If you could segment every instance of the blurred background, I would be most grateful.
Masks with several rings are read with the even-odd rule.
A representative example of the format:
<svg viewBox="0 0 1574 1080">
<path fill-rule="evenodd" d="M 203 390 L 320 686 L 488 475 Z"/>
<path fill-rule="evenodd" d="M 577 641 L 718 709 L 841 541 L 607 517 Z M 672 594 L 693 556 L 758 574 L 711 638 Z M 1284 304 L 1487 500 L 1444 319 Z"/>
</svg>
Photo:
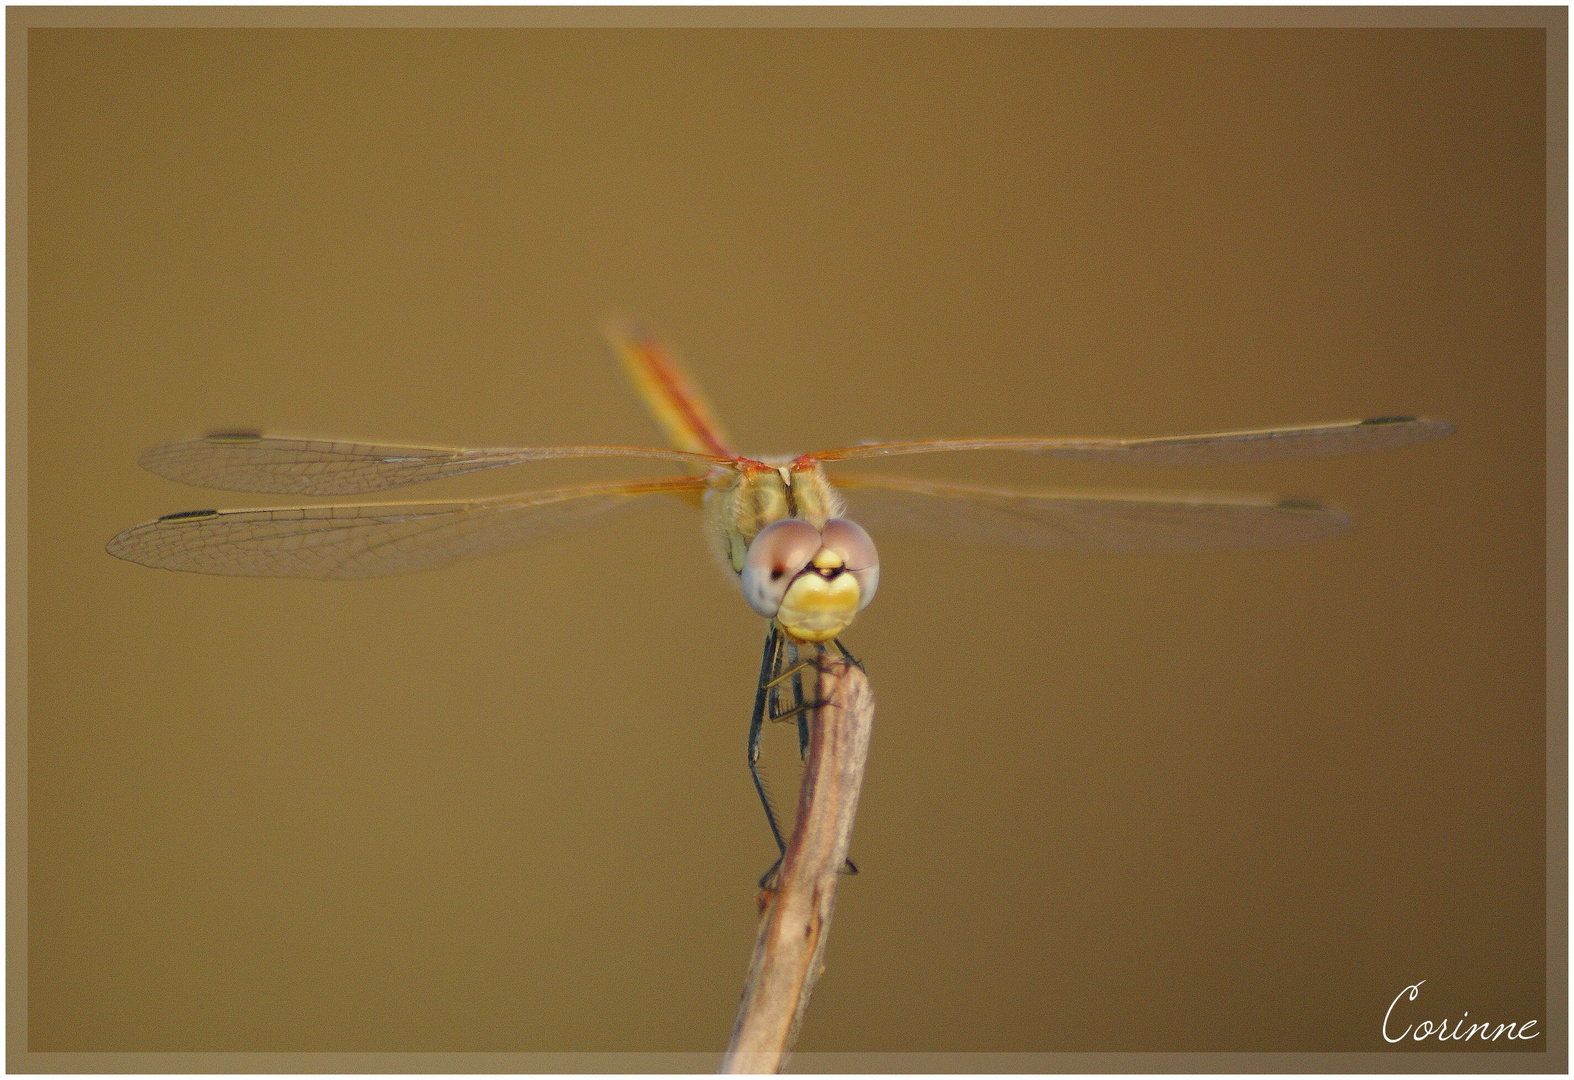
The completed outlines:
<svg viewBox="0 0 1574 1080">
<path fill-rule="evenodd" d="M 986 435 L 1152 435 L 1407 413 L 1452 419 L 1453 438 L 1386 454 L 1255 466 L 1121 469 L 995 454 L 916 458 L 891 471 L 991 483 L 1275 490 L 1342 505 L 1358 524 L 1337 541 L 1246 553 L 1078 557 L 883 538 L 881 594 L 846 639 L 870 670 L 879 707 L 867 782 L 822 979 L 799 1044 L 802 1051 L 1382 1050 L 1382 1013 L 1405 986 L 1427 979 L 1415 1016 L 1545 1022 L 1544 37 L 1539 30 L 32 30 L 29 60 L 29 1043 L 32 1050 L 717 1050 L 725 1046 L 755 933 L 754 882 L 775 854 L 743 760 L 763 626 L 709 560 L 692 510 L 655 503 L 547 545 L 409 577 L 349 583 L 215 578 L 150 571 L 104 554 L 117 530 L 171 511 L 293 501 L 182 488 L 135 466 L 145 447 L 226 426 L 454 445 L 653 444 L 656 431 L 603 352 L 597 327 L 612 312 L 641 317 L 685 358 L 743 451 L 787 453 L 864 439 Z M 411 490 L 423 500 L 665 471 L 660 463 L 548 463 Z"/>
</svg>

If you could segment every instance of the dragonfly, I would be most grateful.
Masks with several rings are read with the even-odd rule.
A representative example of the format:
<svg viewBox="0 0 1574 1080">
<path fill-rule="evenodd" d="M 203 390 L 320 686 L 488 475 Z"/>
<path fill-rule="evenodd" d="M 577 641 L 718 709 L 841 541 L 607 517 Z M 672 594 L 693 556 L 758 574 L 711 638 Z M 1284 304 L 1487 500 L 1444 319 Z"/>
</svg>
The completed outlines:
<svg viewBox="0 0 1574 1080">
<path fill-rule="evenodd" d="M 698 508 L 712 550 L 754 611 L 769 621 L 748 736 L 747 763 L 779 853 L 787 846 L 758 767 L 763 723 L 796 721 L 801 756 L 809 739 L 808 716 L 820 704 L 805 697 L 803 676 L 832 654 L 857 665 L 839 638 L 876 595 L 881 567 L 871 532 L 914 533 L 948 540 L 1062 551 L 1181 551 L 1258 547 L 1333 537 L 1352 526 L 1347 513 L 1308 499 L 1243 493 L 1017 489 L 842 470 L 843 463 L 934 453 L 1009 451 L 1080 461 L 1144 464 L 1205 464 L 1298 459 L 1405 446 L 1444 436 L 1454 429 L 1443 420 L 1398 416 L 1191 435 L 1135 438 L 991 437 L 860 443 L 794 456 L 746 456 L 736 453 L 707 400 L 678 359 L 659 340 L 635 324 L 613 323 L 605 331 L 611 349 L 669 445 L 466 448 L 400 445 L 227 431 L 154 447 L 140 457 L 141 466 L 178 483 L 223 490 L 307 496 L 357 495 L 519 464 L 565 459 L 619 458 L 681 465 L 683 475 L 578 484 L 486 498 L 432 502 L 367 502 L 256 509 L 206 509 L 173 513 L 123 531 L 107 544 L 109 554 L 144 566 L 216 575 L 352 579 L 412 572 L 553 538 L 622 507 L 667 496 Z M 863 524 L 848 516 L 849 500 Z"/>
</svg>

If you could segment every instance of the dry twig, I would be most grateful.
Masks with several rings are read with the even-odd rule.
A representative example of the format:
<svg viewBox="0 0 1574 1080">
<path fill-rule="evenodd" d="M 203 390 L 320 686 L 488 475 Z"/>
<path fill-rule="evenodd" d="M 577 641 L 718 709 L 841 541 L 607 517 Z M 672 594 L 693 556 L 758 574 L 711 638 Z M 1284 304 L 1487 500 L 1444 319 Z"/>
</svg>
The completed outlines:
<svg viewBox="0 0 1574 1080">
<path fill-rule="evenodd" d="M 866 675 L 856 666 L 821 656 L 816 700 L 825 703 L 814 710 L 796 823 L 773 887 L 761 893 L 763 913 L 753 958 L 731 1041 L 721 1069 L 722 1073 L 771 1073 L 780 1071 L 793 1046 L 814 985 L 823 968 L 822 959 L 840 873 L 845 865 L 868 750 L 874 703 Z"/>
</svg>

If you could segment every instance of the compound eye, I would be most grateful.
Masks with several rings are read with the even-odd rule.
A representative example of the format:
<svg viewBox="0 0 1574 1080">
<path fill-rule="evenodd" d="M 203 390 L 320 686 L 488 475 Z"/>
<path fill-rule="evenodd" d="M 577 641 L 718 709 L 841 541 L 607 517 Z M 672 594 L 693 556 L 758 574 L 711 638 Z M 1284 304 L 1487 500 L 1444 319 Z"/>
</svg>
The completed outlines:
<svg viewBox="0 0 1574 1080">
<path fill-rule="evenodd" d="M 873 598 L 879 581 L 879 559 L 873 540 L 862 527 L 847 519 L 834 518 L 828 520 L 822 532 L 824 547 L 841 556 L 842 564 L 858 583 L 860 590 L 858 610 L 863 610 Z"/>
<path fill-rule="evenodd" d="M 822 545 L 821 533 L 802 519 L 786 519 L 776 522 L 761 531 L 749 546 L 740 575 L 740 582 L 745 599 L 757 613 L 767 618 L 774 617 L 779 609 L 784 595 L 795 578 L 810 562 Z"/>
</svg>

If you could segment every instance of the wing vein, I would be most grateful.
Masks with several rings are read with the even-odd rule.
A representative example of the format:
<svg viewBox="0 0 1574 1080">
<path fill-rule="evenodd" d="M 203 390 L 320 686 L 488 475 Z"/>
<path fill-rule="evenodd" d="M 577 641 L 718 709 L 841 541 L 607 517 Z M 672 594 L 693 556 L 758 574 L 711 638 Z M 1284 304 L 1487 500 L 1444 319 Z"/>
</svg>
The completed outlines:
<svg viewBox="0 0 1574 1080">
<path fill-rule="evenodd" d="M 972 450 L 1021 451 L 1068 459 L 1149 464 L 1197 464 L 1266 461 L 1325 456 L 1398 447 L 1431 440 L 1451 433 L 1454 428 L 1442 420 L 1413 417 L 1386 417 L 1373 419 L 1152 438 L 1002 438 L 946 439 L 900 442 L 876 442 L 821 451 L 808 456 L 825 463 L 878 457 Z"/>
<path fill-rule="evenodd" d="M 1303 499 L 1242 493 L 1015 490 L 885 476 L 851 475 L 836 478 L 837 485 L 846 488 L 852 514 L 875 533 L 920 535 L 947 541 L 1082 552 L 1171 551 L 1259 547 L 1330 537 L 1346 531 L 1352 522 L 1345 512 Z"/>
<path fill-rule="evenodd" d="M 222 433 L 152 448 L 143 454 L 139 463 L 159 475 L 191 486 L 265 493 L 308 495 L 340 495 L 369 493 L 395 487 L 535 461 L 576 458 L 605 457 L 673 461 L 703 470 L 727 464 L 730 459 L 673 449 L 592 445 L 524 448 L 453 448 L 364 443 L 243 433 Z"/>
<path fill-rule="evenodd" d="M 480 500 L 433 503 L 385 503 L 213 511 L 169 516 L 126 530 L 108 542 L 109 554 L 152 567 L 220 575 L 349 578 L 405 573 L 556 536 L 593 517 L 651 494 L 691 496 L 706 485 L 702 477 L 677 478 L 590 484 Z"/>
</svg>

